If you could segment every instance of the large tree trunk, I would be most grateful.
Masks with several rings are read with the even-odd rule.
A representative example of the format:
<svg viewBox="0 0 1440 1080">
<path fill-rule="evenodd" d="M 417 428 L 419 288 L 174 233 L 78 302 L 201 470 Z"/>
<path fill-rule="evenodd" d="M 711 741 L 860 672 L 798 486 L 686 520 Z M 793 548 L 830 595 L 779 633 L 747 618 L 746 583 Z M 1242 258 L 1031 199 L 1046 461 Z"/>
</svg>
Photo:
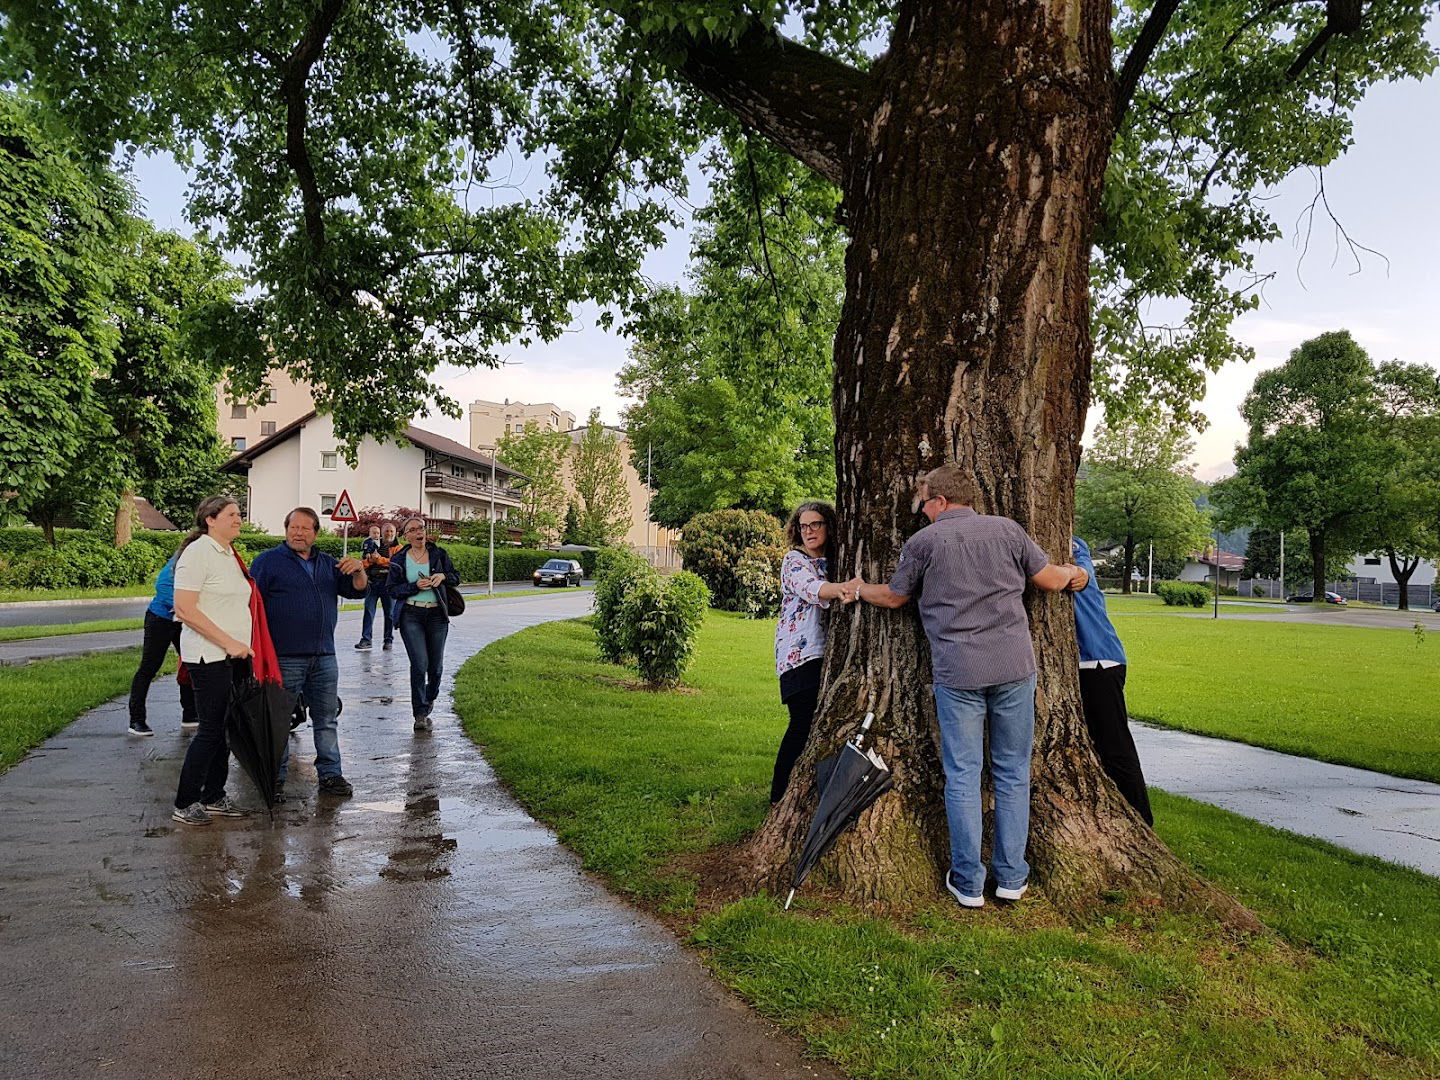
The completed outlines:
<svg viewBox="0 0 1440 1080">
<path fill-rule="evenodd" d="M 114 521 L 114 546 L 118 548 L 123 547 L 131 541 L 133 533 L 133 525 L 136 514 L 136 505 L 133 491 L 127 489 L 120 495 L 116 509 Z"/>
<path fill-rule="evenodd" d="M 1130 595 L 1132 591 L 1132 581 L 1136 543 L 1133 536 L 1127 536 L 1124 543 L 1124 560 L 1122 572 L 1121 587 L 1122 595 Z"/>
<path fill-rule="evenodd" d="M 1019 5 L 1005 1 L 902 3 L 890 52 L 876 66 L 852 133 L 842 182 L 850 226 L 846 298 L 836 342 L 834 395 L 842 572 L 881 582 L 893 571 L 902 542 L 918 527 L 912 499 L 919 476 L 948 460 L 973 468 L 981 494 L 978 510 L 1017 519 L 1057 562 L 1069 560 L 1075 477 L 1090 382 L 1088 263 L 1092 224 L 1112 131 L 1110 4 L 1091 0 Z M 867 708 L 876 711 L 877 747 L 894 768 L 897 788 L 871 808 L 822 865 L 821 876 L 851 900 L 907 903 L 936 897 L 949 859 L 927 648 L 913 605 L 897 612 L 858 606 L 831 611 L 825 685 L 812 739 L 786 797 L 739 857 L 749 881 L 784 888 L 814 804 L 811 764 L 852 734 Z M 1185 869 L 1120 797 L 1097 763 L 1080 712 L 1072 604 L 1067 596 L 1026 597 L 1039 668 L 1030 859 L 1047 894 L 1065 910 L 1082 910 L 1105 890 L 1118 889 L 1252 923 L 1246 912 Z"/>
<path fill-rule="evenodd" d="M 1312 563 L 1312 598 L 1314 603 L 1325 603 L 1326 569 L 1326 531 L 1321 528 L 1312 528 L 1308 530 L 1310 552 Z"/>
<path fill-rule="evenodd" d="M 1392 573 L 1398 585 L 1398 611 L 1409 611 L 1408 590 L 1409 581 L 1419 564 L 1419 557 L 1401 555 L 1392 549 L 1385 549 Z"/>
</svg>

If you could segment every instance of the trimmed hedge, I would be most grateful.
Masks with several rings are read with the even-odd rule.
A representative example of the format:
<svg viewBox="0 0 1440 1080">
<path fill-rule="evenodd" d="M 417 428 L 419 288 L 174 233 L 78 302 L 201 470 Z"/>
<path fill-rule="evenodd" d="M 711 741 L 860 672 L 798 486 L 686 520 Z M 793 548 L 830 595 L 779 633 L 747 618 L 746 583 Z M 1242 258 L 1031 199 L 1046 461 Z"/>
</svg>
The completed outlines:
<svg viewBox="0 0 1440 1080">
<path fill-rule="evenodd" d="M 1196 583 L 1174 582 L 1156 582 L 1155 592 L 1166 606 L 1181 606 L 1202 607 L 1212 596 L 1212 590 L 1204 585 Z"/>
<path fill-rule="evenodd" d="M 83 535 L 78 538 L 68 538 L 52 549 L 45 544 L 4 560 L 0 570 L 0 585 L 12 588 L 58 589 L 93 588 L 139 584 L 154 576 L 169 556 L 153 544 L 138 539 L 119 549 L 91 535 Z"/>
</svg>

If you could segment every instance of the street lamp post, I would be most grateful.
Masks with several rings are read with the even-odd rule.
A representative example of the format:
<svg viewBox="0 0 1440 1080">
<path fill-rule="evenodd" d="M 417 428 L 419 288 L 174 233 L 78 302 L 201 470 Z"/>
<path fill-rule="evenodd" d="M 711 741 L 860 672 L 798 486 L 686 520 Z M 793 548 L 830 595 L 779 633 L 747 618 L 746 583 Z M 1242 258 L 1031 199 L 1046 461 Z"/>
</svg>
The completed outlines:
<svg viewBox="0 0 1440 1080">
<path fill-rule="evenodd" d="M 494 554 L 496 505 L 495 501 L 496 487 L 496 454 L 498 446 L 482 447 L 476 449 L 488 450 L 491 460 L 490 497 L 489 530 L 489 546 L 487 558 L 487 594 L 493 596 L 494 592 Z"/>
</svg>

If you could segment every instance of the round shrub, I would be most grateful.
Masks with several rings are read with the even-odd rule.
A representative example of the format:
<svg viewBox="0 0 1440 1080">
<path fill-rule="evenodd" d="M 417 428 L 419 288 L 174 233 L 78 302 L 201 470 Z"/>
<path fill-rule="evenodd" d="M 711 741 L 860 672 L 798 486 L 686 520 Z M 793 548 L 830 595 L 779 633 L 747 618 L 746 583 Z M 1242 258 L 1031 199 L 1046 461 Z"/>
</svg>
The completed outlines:
<svg viewBox="0 0 1440 1080">
<path fill-rule="evenodd" d="M 633 580 L 621 603 L 619 615 L 624 643 L 634 656 L 640 676 L 652 688 L 666 688 L 675 686 L 690 663 L 696 639 L 710 598 L 708 589 L 697 575 L 683 571 L 663 579 L 653 573 Z"/>
<path fill-rule="evenodd" d="M 605 549 L 597 563 L 595 597 L 597 643 L 602 659 L 610 663 L 623 663 L 634 651 L 622 613 L 622 605 L 630 591 L 644 581 L 658 578 L 657 572 L 639 555 L 624 549 Z"/>
<path fill-rule="evenodd" d="M 736 572 L 741 561 L 751 549 L 759 547 L 784 547 L 782 526 L 776 518 L 762 511 L 721 510 L 698 514 L 685 525 L 680 549 L 685 569 L 700 577 L 710 591 L 712 605 L 725 610 L 743 610 Z"/>
<path fill-rule="evenodd" d="M 780 546 L 756 545 L 742 556 L 735 569 L 737 609 L 752 618 L 766 618 L 779 615 L 782 597 L 780 570 L 786 550 Z"/>
</svg>

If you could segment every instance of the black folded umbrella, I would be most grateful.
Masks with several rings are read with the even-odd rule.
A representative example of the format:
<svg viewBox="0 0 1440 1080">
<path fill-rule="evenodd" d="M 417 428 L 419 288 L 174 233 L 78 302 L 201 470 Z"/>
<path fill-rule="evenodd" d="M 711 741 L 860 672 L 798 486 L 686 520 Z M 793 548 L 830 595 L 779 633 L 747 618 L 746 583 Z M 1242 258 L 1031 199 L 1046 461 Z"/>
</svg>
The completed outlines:
<svg viewBox="0 0 1440 1080">
<path fill-rule="evenodd" d="M 893 777 L 884 762 L 874 750 L 863 749 L 863 741 L 873 721 L 873 713 L 868 713 L 857 736 L 845 745 L 839 754 L 817 763 L 817 783 L 820 789 L 819 803 L 797 862 L 791 889 L 784 906 L 788 909 L 795 893 L 813 867 L 833 846 L 841 834 L 878 798 L 893 787 Z"/>
<path fill-rule="evenodd" d="M 226 731 L 230 750 L 254 784 L 268 809 L 272 810 L 276 804 L 276 782 L 278 770 L 283 758 L 296 699 L 278 682 L 260 682 L 252 674 L 233 683 L 226 718 Z"/>
</svg>

